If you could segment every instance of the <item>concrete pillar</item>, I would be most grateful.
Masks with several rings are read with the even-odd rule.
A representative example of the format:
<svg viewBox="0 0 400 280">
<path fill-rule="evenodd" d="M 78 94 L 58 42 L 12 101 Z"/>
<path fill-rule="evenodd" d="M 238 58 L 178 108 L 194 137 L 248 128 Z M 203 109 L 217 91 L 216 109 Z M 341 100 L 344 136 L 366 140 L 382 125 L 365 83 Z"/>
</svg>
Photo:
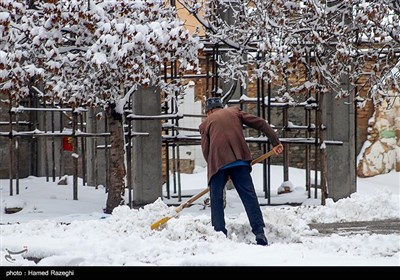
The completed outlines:
<svg viewBox="0 0 400 280">
<path fill-rule="evenodd" d="M 342 141 L 343 145 L 326 145 L 327 159 L 327 181 L 328 197 L 336 201 L 342 198 L 349 197 L 352 193 L 356 192 L 356 166 L 355 117 L 355 110 L 352 95 L 345 99 L 336 100 L 334 92 L 324 95 L 323 118 L 323 123 L 326 127 L 325 135 L 324 139 Z"/>
<path fill-rule="evenodd" d="M 352 193 L 356 192 L 356 141 L 355 137 L 356 127 L 356 111 L 354 101 L 354 92 L 349 89 L 349 77 L 344 74 L 341 78 L 341 88 L 349 91 L 349 97 L 335 100 L 336 90 L 324 95 L 322 112 L 323 116 L 322 123 L 328 128 L 324 133 L 324 140 L 335 140 L 342 141 L 343 145 L 339 146 L 333 145 L 331 146 L 327 145 L 327 163 L 326 168 L 328 197 L 336 201 L 342 198 L 349 197 Z M 342 20 L 345 24 L 352 24 L 352 20 L 349 16 L 345 16 Z M 328 6 L 331 7 L 342 1 L 342 0 L 328 2 Z M 351 11 L 347 14 L 351 16 Z M 331 40 L 334 44 L 335 39 Z"/>
<path fill-rule="evenodd" d="M 141 206 L 152 203 L 162 196 L 162 161 L 161 150 L 162 146 L 161 131 L 161 119 L 152 119 L 148 120 L 132 120 L 132 128 L 134 132 L 147 132 L 150 136 L 134 137 L 132 141 L 132 160 L 133 206 Z M 135 115 L 161 115 L 161 96 L 158 88 L 152 87 L 140 89 L 133 94 L 132 99 L 133 104 L 132 108 Z"/>
</svg>

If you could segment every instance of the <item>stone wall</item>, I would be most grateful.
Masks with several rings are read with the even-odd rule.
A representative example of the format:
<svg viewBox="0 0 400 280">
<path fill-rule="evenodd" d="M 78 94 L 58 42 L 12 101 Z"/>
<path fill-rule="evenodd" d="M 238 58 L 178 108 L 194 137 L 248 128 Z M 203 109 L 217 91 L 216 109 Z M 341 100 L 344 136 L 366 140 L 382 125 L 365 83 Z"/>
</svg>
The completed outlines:
<svg viewBox="0 0 400 280">
<path fill-rule="evenodd" d="M 358 177 L 369 177 L 381 174 L 387 173 L 393 170 L 400 172 L 400 103 L 399 98 L 393 98 L 383 102 L 377 106 L 375 113 L 368 123 L 368 139 L 365 143 L 364 150 L 358 164 L 357 173 Z"/>
</svg>

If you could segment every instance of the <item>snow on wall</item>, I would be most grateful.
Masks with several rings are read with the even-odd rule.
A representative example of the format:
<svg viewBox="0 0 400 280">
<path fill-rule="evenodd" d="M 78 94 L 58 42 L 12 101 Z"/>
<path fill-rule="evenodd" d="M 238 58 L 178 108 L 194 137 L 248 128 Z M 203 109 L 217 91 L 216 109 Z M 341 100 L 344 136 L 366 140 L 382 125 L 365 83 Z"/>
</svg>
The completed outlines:
<svg viewBox="0 0 400 280">
<path fill-rule="evenodd" d="M 360 153 L 357 171 L 357 175 L 360 177 L 369 177 L 387 173 L 393 170 L 400 172 L 400 102 L 398 97 L 394 97 L 388 102 L 384 102 L 376 107 L 374 115 L 369 122 L 368 139 L 364 144 L 364 146 Z"/>
</svg>

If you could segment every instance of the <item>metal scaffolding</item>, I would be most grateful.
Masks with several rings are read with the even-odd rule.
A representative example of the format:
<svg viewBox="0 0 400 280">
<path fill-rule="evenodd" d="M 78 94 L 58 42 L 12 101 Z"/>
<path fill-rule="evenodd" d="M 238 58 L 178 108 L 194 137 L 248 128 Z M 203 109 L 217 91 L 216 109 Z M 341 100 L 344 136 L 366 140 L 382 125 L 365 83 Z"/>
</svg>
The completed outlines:
<svg viewBox="0 0 400 280">
<path fill-rule="evenodd" d="M 73 170 L 73 198 L 78 200 L 78 176 L 82 177 L 83 185 L 87 184 L 87 172 L 95 173 L 93 183 L 97 188 L 99 177 L 97 165 L 100 152 L 105 160 L 105 185 L 107 191 L 109 135 L 106 116 L 100 129 L 94 117 L 95 112 L 93 108 L 88 109 L 64 107 L 59 104 L 48 104 L 35 93 L 22 105 L 9 100 L 9 121 L 0 122 L 1 127 L 8 127 L 8 131 L 1 130 L 0 137 L 9 138 L 9 165 L 10 195 L 14 194 L 13 178 L 16 180 L 16 195 L 19 191 L 20 166 L 18 167 L 20 150 L 18 143 L 21 138 L 29 139 L 31 147 L 30 166 L 29 175 L 38 175 L 36 155 L 39 147 L 39 139 L 43 139 L 43 152 L 46 178 L 52 177 L 54 183 L 56 176 L 64 176 L 65 162 L 62 142 L 65 138 L 72 139 L 72 149 L 71 153 Z M 309 92 L 302 102 L 279 100 L 273 96 L 272 85 L 258 79 L 254 97 L 244 94 L 243 88 L 239 88 L 240 98 L 234 99 L 230 92 L 226 102 L 228 106 L 239 106 L 244 110 L 254 109 L 257 115 L 265 119 L 277 129 L 282 143 L 286 146 L 282 162 L 285 181 L 289 180 L 289 168 L 291 161 L 289 146 L 303 146 L 306 175 L 306 187 L 309 198 L 317 198 L 317 190 L 321 188 L 321 203 L 325 204 L 326 192 L 326 162 L 323 145 L 341 145 L 341 141 L 328 141 L 324 139 L 324 126 L 322 120 L 322 104 L 320 92 Z M 166 199 L 174 195 L 181 201 L 182 195 L 180 157 L 180 147 L 185 145 L 200 145 L 200 135 L 184 135 L 184 131 L 197 132 L 198 128 L 180 127 L 179 120 L 186 118 L 203 118 L 205 115 L 179 114 L 177 105 L 178 93 L 176 93 L 175 99 L 167 98 L 160 104 L 162 111 L 161 116 L 128 116 L 132 107 L 131 100 L 125 105 L 125 137 L 127 144 L 127 179 L 126 187 L 129 191 L 129 205 L 132 206 L 131 190 L 132 186 L 131 161 L 132 149 L 131 141 L 133 137 L 140 137 L 148 135 L 132 131 L 132 121 L 157 118 L 163 121 L 162 132 L 162 144 L 165 150 Z M 163 77 L 165 81 L 184 79 L 204 80 L 204 97 L 217 96 L 223 97 L 226 93 L 221 93 L 217 61 L 226 49 L 217 44 L 205 41 L 203 72 L 199 74 L 187 73 L 182 76 L 178 74 L 176 63 L 164 64 Z M 268 204 L 272 204 L 270 174 L 272 159 L 263 161 L 263 187 Z M 251 137 L 246 126 L 244 130 L 248 144 L 258 144 L 258 153 L 265 153 L 271 149 L 268 139 L 259 135 Z M 293 125 L 289 119 L 289 112 L 295 108 L 303 108 L 304 116 L 301 125 Z M 279 110 L 282 114 L 281 125 L 275 125 L 272 121 L 273 113 Z M 92 170 L 88 170 L 88 147 L 92 147 Z M 301 136 L 290 137 L 292 131 Z M 311 182 L 311 172 L 314 172 L 314 182 Z M 173 187 L 170 183 L 170 173 L 173 177 Z M 231 91 L 236 90 L 232 86 Z"/>
</svg>

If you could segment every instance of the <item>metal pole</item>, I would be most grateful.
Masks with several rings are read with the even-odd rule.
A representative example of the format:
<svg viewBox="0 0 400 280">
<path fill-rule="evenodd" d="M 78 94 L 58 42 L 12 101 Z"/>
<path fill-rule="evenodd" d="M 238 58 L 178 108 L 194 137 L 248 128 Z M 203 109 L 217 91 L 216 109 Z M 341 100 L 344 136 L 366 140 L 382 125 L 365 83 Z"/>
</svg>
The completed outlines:
<svg viewBox="0 0 400 280">
<path fill-rule="evenodd" d="M 306 177 L 306 187 L 308 194 L 308 198 L 311 198 L 311 172 L 310 174 L 311 164 L 310 162 L 311 158 L 311 152 L 310 145 L 306 145 L 305 153 L 306 153 L 305 157 Z M 305 112 L 305 122 L 308 129 L 307 129 L 305 134 L 306 138 L 312 137 L 311 136 L 311 111 L 312 107 L 304 106 Z M 310 62 L 310 54 L 306 52 L 306 60 L 309 65 Z M 311 91 L 308 91 L 307 97 L 311 99 Z M 307 76 L 309 76 L 311 72 L 307 71 Z"/>
<path fill-rule="evenodd" d="M 128 202 L 130 208 L 134 207 L 133 206 L 132 191 L 132 154 L 131 156 L 132 151 L 132 147 L 131 143 L 132 139 L 132 134 L 131 132 L 132 128 L 131 119 L 129 119 L 128 122 L 128 130 L 127 139 L 128 143 L 127 148 L 127 181 L 129 193 L 128 196 L 129 201 Z M 128 103 L 128 109 L 130 112 L 132 108 L 131 103 L 131 98 L 129 98 Z"/>
<path fill-rule="evenodd" d="M 177 146 L 176 144 L 177 150 L 177 166 L 178 190 L 178 201 L 180 201 L 182 200 L 181 195 L 181 176 L 180 160 L 180 156 L 179 141 L 177 141 Z M 176 125 L 179 126 L 178 122 L 180 121 L 177 118 L 176 120 Z M 177 133 L 178 136 L 179 132 L 179 130 Z"/>
<path fill-rule="evenodd" d="M 267 180 L 267 194 L 266 192 L 267 204 L 270 205 L 271 203 L 271 177 L 270 179 L 271 171 L 271 160 L 272 159 L 268 158 L 267 163 L 267 175 L 268 173 Z M 267 101 L 268 103 L 268 107 L 267 114 L 268 122 L 271 123 L 271 96 L 272 92 L 271 83 L 268 83 L 268 89 L 267 87 L 268 93 L 268 97 Z M 268 147 L 270 147 L 270 144 L 268 144 Z"/>
<path fill-rule="evenodd" d="M 109 156 L 108 141 L 108 137 L 105 137 L 105 153 L 106 171 L 106 185 L 105 190 L 106 194 L 108 192 L 109 184 L 110 184 L 109 179 Z M 108 118 L 109 117 L 105 116 L 105 131 L 108 131 Z"/>
<path fill-rule="evenodd" d="M 166 178 L 166 188 L 167 198 L 170 199 L 170 178 L 169 174 L 170 170 L 169 159 L 169 147 L 168 142 L 169 141 L 165 142 L 165 152 L 166 168 L 165 172 Z M 164 103 L 164 113 L 168 114 L 169 106 L 167 99 L 168 98 L 165 98 Z M 167 75 L 168 71 L 167 69 L 167 65 L 165 62 L 164 67 L 164 80 L 167 81 Z M 169 135 L 169 128 L 167 128 L 166 131 L 166 135 Z M 168 123 L 168 119 L 166 122 Z"/>
<path fill-rule="evenodd" d="M 83 186 L 87 185 L 86 184 L 86 159 L 85 142 L 84 137 L 81 136 L 80 139 L 81 147 L 81 151 L 82 165 L 82 176 Z M 85 132 L 83 113 L 82 111 L 79 115 L 80 123 L 80 130 L 81 132 Z"/>
<path fill-rule="evenodd" d="M 52 178 L 54 183 L 55 181 L 56 172 L 55 157 L 55 145 L 54 140 L 55 142 L 55 138 L 56 137 L 52 136 L 52 146 L 51 144 L 52 150 Z M 51 130 L 54 135 L 54 129 L 55 131 L 54 124 L 54 111 L 52 111 L 51 114 Z"/>
<path fill-rule="evenodd" d="M 60 167 L 59 176 L 59 180 L 64 174 L 63 175 L 64 171 L 64 151 L 63 142 L 61 142 L 60 149 L 60 156 L 59 163 Z M 60 119 L 59 117 L 60 134 L 63 130 L 63 113 L 61 110 L 59 113 Z M 61 138 L 61 141 L 63 141 L 63 138 Z"/>
<path fill-rule="evenodd" d="M 289 152 L 290 144 L 287 144 L 284 150 L 284 181 L 288 181 L 289 179 Z M 289 123 L 288 111 L 288 107 L 289 105 L 283 107 L 283 127 L 285 128 L 283 132 L 283 137 L 286 138 L 288 137 L 288 133 L 287 128 Z"/>
<path fill-rule="evenodd" d="M 308 145 L 306 145 L 305 154 L 306 152 L 305 156 L 306 178 L 306 187 L 308 194 L 308 198 L 311 198 L 311 194 L 310 175 L 310 146 Z M 310 128 L 311 122 L 310 115 L 310 108 L 309 110 L 306 106 L 305 109 L 305 120 L 306 126 Z M 309 138 L 311 133 L 309 129 L 305 132 L 305 133 L 306 138 Z"/>
<path fill-rule="evenodd" d="M 10 196 L 13 196 L 13 134 L 12 115 L 12 99 L 10 94 L 9 99 L 9 186 Z"/>
<path fill-rule="evenodd" d="M 18 196 L 19 192 L 19 175 L 20 163 L 19 165 L 20 159 L 19 144 L 18 137 L 16 137 L 15 140 L 16 158 L 16 168 L 15 172 L 16 188 L 16 193 Z M 18 133 L 19 129 L 19 122 L 18 113 L 16 113 L 16 130 Z"/>
<path fill-rule="evenodd" d="M 318 147 L 320 157 L 321 165 L 321 195 L 321 205 L 325 205 L 326 198 L 327 194 L 327 184 L 326 186 L 327 179 L 326 170 L 327 172 L 326 166 L 327 162 L 326 161 L 326 148 L 321 149 L 321 148 L 320 144 Z M 318 106 L 318 111 L 317 109 L 318 115 L 318 121 L 319 127 L 322 126 L 322 113 L 321 106 Z M 324 134 L 322 129 L 321 127 L 319 131 L 320 136 L 319 139 L 321 145 L 324 141 Z M 320 103 L 318 104 L 323 104 L 323 93 L 320 93 Z"/>
<path fill-rule="evenodd" d="M 73 115 L 72 113 L 73 119 L 73 138 L 74 142 L 73 147 L 73 174 L 73 200 L 78 200 L 78 151 L 78 137 L 76 136 L 77 124 L 77 112 L 73 111 Z"/>
<path fill-rule="evenodd" d="M 169 174 L 170 170 L 169 159 L 169 146 L 168 141 L 165 142 L 166 160 L 166 186 L 167 198 L 170 199 L 170 178 Z M 167 136 L 169 133 L 167 129 Z"/>
<path fill-rule="evenodd" d="M 46 182 L 49 182 L 49 167 L 48 150 L 48 141 L 47 137 L 44 137 L 44 146 L 45 166 L 45 170 Z M 46 134 L 47 132 L 47 111 L 44 111 L 44 127 Z M 43 105 L 44 103 L 44 108 L 46 108 L 46 104 L 44 100 Z"/>
<path fill-rule="evenodd" d="M 95 189 L 98 189 L 98 170 L 97 166 L 98 162 L 98 158 L 97 145 L 98 142 L 96 137 L 93 138 L 94 160 L 93 164 L 94 172 L 94 179 Z M 95 132 L 97 135 L 97 120 L 95 116 L 93 119 L 94 134 Z M 93 108 L 91 109 L 95 111 L 94 113 L 96 112 Z"/>
<path fill-rule="evenodd" d="M 315 135 L 314 154 L 314 159 L 315 157 L 314 166 L 314 174 L 315 172 L 314 179 L 314 185 L 315 189 L 314 190 L 314 198 L 316 199 L 318 196 L 318 166 L 319 160 L 318 143 L 319 135 L 321 127 L 320 126 L 318 113 L 318 109 L 316 110 L 315 111 L 315 116 L 316 128 Z M 320 93 L 316 91 L 316 98 L 318 106 L 321 106 L 322 104 L 319 99 Z"/>
</svg>

